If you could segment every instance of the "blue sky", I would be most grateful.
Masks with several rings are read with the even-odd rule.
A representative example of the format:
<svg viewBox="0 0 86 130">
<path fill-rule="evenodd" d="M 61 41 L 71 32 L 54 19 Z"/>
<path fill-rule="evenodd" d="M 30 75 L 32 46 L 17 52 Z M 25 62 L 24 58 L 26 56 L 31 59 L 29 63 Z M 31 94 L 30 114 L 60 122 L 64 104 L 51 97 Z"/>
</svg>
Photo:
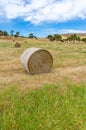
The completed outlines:
<svg viewBox="0 0 86 130">
<path fill-rule="evenodd" d="M 28 36 L 29 33 L 33 33 L 38 37 L 44 37 L 48 35 L 49 34 L 53 34 L 60 33 L 58 34 L 69 33 L 86 33 L 86 0 L 37 0 L 39 1 L 35 0 L 0 0 L 0 29 L 8 31 L 10 34 L 10 30 L 14 30 L 14 33 L 18 32 L 16 31 L 20 32 L 20 35 Z"/>
</svg>

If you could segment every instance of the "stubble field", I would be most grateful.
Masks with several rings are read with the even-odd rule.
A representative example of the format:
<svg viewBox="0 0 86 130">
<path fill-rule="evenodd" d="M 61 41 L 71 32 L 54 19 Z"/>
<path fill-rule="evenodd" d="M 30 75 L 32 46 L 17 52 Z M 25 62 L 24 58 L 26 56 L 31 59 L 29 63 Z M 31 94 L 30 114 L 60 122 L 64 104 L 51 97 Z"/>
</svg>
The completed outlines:
<svg viewBox="0 0 86 130">
<path fill-rule="evenodd" d="M 85 130 L 86 128 L 86 121 L 85 123 L 86 117 L 86 62 L 86 43 L 69 43 L 71 44 L 63 43 L 49 42 L 48 40 L 44 39 L 25 39 L 18 38 L 15 40 L 22 44 L 20 48 L 16 48 L 14 47 L 12 39 L 10 40 L 0 40 L 0 129 L 3 130 L 59 130 Z M 23 69 L 20 61 L 20 57 L 23 52 L 26 49 L 30 47 L 34 47 L 43 48 L 47 50 L 52 54 L 53 58 L 53 66 L 51 72 L 46 74 L 36 75 L 30 75 L 26 72 Z M 27 41 L 27 43 L 24 42 Z"/>
</svg>

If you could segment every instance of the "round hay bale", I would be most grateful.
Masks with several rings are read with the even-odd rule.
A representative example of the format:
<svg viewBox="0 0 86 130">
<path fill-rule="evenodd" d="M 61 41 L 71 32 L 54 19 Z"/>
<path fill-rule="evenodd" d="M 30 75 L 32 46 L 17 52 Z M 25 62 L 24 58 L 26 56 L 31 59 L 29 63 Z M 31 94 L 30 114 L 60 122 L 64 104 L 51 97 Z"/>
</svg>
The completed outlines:
<svg viewBox="0 0 86 130">
<path fill-rule="evenodd" d="M 28 73 L 34 75 L 35 74 L 46 73 L 50 72 L 51 69 L 53 64 L 53 59 L 51 54 L 46 50 L 39 48 L 29 48 L 25 50 L 21 56 L 21 62 L 23 66 L 24 69 L 28 72 L 30 72 Z"/>
</svg>

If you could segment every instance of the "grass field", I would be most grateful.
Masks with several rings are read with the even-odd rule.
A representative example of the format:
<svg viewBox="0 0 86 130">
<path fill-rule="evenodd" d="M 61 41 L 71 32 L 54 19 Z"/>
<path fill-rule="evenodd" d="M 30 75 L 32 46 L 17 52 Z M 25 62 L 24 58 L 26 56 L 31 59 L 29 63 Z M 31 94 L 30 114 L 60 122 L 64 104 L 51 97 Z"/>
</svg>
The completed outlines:
<svg viewBox="0 0 86 130">
<path fill-rule="evenodd" d="M 27 39 L 27 43 L 25 43 L 25 39 L 17 39 L 21 44 L 21 48 L 15 48 L 12 42 L 12 40 L 0 40 L 0 130 L 86 130 L 86 43 L 68 44 L 61 43 L 51 42 L 45 39 L 36 39 L 38 40 L 32 39 L 34 40 Z M 24 71 L 20 62 L 20 57 L 24 50 L 30 47 L 40 47 L 46 49 L 52 54 L 54 62 L 53 67 L 50 73 L 38 75 L 30 75 Z"/>
</svg>

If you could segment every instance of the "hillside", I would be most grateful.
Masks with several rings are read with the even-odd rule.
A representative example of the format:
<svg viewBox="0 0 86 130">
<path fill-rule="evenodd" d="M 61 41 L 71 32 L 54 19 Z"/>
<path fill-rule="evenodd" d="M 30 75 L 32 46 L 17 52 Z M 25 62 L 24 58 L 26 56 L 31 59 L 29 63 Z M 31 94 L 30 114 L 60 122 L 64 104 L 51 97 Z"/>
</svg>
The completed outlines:
<svg viewBox="0 0 86 130">
<path fill-rule="evenodd" d="M 85 38 L 86 37 L 86 33 L 75 33 L 77 35 L 81 37 L 81 38 Z M 68 37 L 74 33 L 66 33 L 67 34 L 63 34 L 61 35 L 65 38 Z"/>
</svg>

